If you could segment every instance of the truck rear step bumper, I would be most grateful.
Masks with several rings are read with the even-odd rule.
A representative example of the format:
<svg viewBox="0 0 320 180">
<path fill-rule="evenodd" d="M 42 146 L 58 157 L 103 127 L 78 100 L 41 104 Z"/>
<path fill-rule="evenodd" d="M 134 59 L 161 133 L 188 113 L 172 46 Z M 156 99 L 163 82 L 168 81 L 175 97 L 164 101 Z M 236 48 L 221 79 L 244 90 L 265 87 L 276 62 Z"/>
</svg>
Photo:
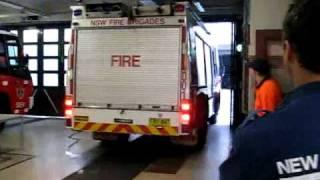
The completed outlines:
<svg viewBox="0 0 320 180">
<path fill-rule="evenodd" d="M 158 127 L 139 125 L 118 124 L 92 123 L 94 122 L 79 122 L 75 121 L 73 127 L 74 130 L 84 131 L 93 132 L 106 132 L 110 133 L 131 134 L 139 134 L 148 135 L 167 136 L 180 136 L 178 127 Z"/>
</svg>

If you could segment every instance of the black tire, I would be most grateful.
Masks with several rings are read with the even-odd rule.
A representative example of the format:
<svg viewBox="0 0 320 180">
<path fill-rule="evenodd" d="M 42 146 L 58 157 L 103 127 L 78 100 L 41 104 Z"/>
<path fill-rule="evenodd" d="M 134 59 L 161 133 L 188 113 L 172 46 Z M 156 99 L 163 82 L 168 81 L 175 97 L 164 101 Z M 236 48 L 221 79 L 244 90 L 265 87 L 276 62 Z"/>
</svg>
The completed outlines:
<svg viewBox="0 0 320 180">
<path fill-rule="evenodd" d="M 217 114 L 215 114 L 209 118 L 208 121 L 210 125 L 215 125 L 217 122 Z"/>
<path fill-rule="evenodd" d="M 216 93 L 215 96 L 214 104 L 214 108 L 215 114 L 218 114 L 220 107 L 220 93 Z"/>
<path fill-rule="evenodd" d="M 202 125 L 196 130 L 198 141 L 197 139 L 197 144 L 195 145 L 195 149 L 202 149 L 205 145 L 207 141 L 208 125 L 207 123 L 208 119 L 209 110 L 208 101 L 209 100 L 207 96 L 205 94 L 201 94 L 197 97 L 197 101 L 196 106 L 198 110 L 201 109 L 201 111 L 198 111 L 196 115 L 196 119 L 202 121 Z"/>
<path fill-rule="evenodd" d="M 217 118 L 220 107 L 220 93 L 216 93 L 214 96 L 214 105 L 213 103 L 214 107 L 214 113 L 215 113 L 214 115 L 210 117 L 208 121 L 210 125 L 213 125 L 217 123 Z"/>
<path fill-rule="evenodd" d="M 206 128 L 202 129 L 199 129 L 199 136 L 198 143 L 195 147 L 195 150 L 199 150 L 203 149 L 207 142 L 207 139 L 208 129 Z"/>
<path fill-rule="evenodd" d="M 0 132 L 2 132 L 4 130 L 5 126 L 5 122 L 1 122 L 3 123 L 0 123 Z"/>
</svg>

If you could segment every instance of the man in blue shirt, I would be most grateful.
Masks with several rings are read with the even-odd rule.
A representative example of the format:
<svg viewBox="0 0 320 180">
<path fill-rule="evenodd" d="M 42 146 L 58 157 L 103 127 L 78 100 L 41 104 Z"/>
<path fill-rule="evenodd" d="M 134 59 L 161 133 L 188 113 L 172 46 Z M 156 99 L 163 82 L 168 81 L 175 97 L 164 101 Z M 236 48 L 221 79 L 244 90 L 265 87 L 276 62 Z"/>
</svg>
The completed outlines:
<svg viewBox="0 0 320 180">
<path fill-rule="evenodd" d="M 285 100 L 281 106 L 273 113 L 268 114 L 260 119 L 252 121 L 238 129 L 233 140 L 233 146 L 228 159 L 220 166 L 220 176 L 221 180 L 271 180 L 275 179 L 290 180 L 320 180 L 320 83 L 320 58 L 319 54 L 320 32 L 319 20 L 320 14 L 320 0 L 297 0 L 291 7 L 287 14 L 284 24 L 284 64 L 291 76 L 296 88 Z"/>
</svg>

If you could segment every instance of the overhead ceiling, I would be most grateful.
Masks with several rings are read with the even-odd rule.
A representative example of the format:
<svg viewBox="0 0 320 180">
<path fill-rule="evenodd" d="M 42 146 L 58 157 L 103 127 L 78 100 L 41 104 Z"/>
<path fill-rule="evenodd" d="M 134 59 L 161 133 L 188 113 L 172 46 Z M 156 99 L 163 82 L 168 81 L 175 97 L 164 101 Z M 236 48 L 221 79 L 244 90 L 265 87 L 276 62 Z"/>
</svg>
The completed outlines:
<svg viewBox="0 0 320 180">
<path fill-rule="evenodd" d="M 76 0 L 0 0 L 0 23 L 5 23 L 18 22 L 24 19 L 29 16 L 37 16 L 41 17 L 41 20 L 54 21 L 62 21 L 69 20 L 71 11 L 70 10 L 71 5 L 77 4 Z M 205 11 L 203 14 L 207 15 L 222 14 L 241 14 L 243 7 L 243 0 L 199 0 L 205 9 Z M 84 0 L 85 3 L 108 2 L 113 2 L 126 1 L 131 3 L 139 1 L 139 0 L 88 0 Z M 173 0 L 140 0 L 142 2 L 146 3 L 153 2 L 158 4 L 165 3 L 172 1 Z"/>
</svg>

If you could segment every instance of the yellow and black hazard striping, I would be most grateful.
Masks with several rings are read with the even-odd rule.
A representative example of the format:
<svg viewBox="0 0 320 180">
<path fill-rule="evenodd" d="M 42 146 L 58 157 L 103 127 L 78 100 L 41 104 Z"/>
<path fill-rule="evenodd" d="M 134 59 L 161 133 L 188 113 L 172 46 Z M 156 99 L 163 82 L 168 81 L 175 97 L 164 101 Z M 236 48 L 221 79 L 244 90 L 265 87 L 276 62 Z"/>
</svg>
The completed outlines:
<svg viewBox="0 0 320 180">
<path fill-rule="evenodd" d="M 108 124 L 96 123 L 81 121 L 75 121 L 74 124 L 73 129 L 76 130 L 86 131 L 95 132 L 107 132 L 114 133 L 135 134 L 156 135 L 161 136 L 179 136 L 179 134 L 178 127 L 159 127 L 147 126 L 139 125 L 119 124 Z"/>
</svg>

